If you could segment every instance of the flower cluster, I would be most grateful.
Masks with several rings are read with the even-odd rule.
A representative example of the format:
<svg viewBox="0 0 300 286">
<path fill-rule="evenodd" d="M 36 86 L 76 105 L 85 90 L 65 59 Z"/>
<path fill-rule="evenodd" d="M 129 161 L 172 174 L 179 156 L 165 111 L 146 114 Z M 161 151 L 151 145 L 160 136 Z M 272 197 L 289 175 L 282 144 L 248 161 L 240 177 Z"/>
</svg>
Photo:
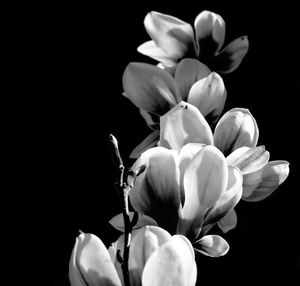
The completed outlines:
<svg viewBox="0 0 300 286">
<path fill-rule="evenodd" d="M 237 225 L 237 215 L 234 209 L 240 200 L 255 202 L 267 198 L 289 175 L 289 163 L 281 160 L 270 161 L 270 154 L 263 145 L 258 145 L 259 129 L 256 120 L 247 108 L 234 108 L 222 114 L 226 101 L 227 91 L 220 73 L 232 72 L 239 66 L 248 50 L 248 40 L 246 36 L 240 37 L 223 48 L 225 36 L 225 23 L 221 16 L 209 11 L 203 11 L 196 17 L 193 30 L 191 25 L 174 17 L 156 12 L 152 12 L 146 15 L 144 23 L 147 32 L 152 39 L 138 47 L 139 52 L 158 61 L 158 66 L 145 63 L 129 63 L 123 74 L 124 95 L 139 109 L 142 116 L 152 131 L 149 136 L 132 151 L 131 157 L 137 159 L 128 172 L 127 178 L 123 181 L 123 168 L 116 141 L 114 145 L 118 159 L 120 180 L 119 186 L 124 200 L 123 212 L 110 220 L 111 225 L 124 234 L 107 249 L 101 240 L 93 234 L 81 233 L 77 238 L 70 261 L 69 275 L 72 286 L 100 285 L 195 285 L 197 277 L 197 268 L 194 252 L 213 257 L 223 256 L 228 252 L 229 246 L 225 239 L 209 232 L 217 226 L 225 233 Z M 129 212 L 128 199 L 133 211 Z"/>
</svg>

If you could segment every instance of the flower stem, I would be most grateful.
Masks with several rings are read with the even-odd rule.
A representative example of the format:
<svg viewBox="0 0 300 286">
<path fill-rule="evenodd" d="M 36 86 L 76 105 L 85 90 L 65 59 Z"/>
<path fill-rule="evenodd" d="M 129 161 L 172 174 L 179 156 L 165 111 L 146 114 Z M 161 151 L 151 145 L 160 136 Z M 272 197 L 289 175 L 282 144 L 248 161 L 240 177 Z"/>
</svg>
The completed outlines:
<svg viewBox="0 0 300 286">
<path fill-rule="evenodd" d="M 121 264 L 124 280 L 125 286 L 130 286 L 129 270 L 128 265 L 131 237 L 132 228 L 132 224 L 130 220 L 129 212 L 128 201 L 129 192 L 131 188 L 127 183 L 124 183 L 124 174 L 125 168 L 119 151 L 117 139 L 113 135 L 109 135 L 109 139 L 112 151 L 113 160 L 117 170 L 117 177 L 115 185 L 120 199 L 123 217 L 125 229 L 124 236 L 124 243 L 123 256 L 121 260 Z"/>
</svg>

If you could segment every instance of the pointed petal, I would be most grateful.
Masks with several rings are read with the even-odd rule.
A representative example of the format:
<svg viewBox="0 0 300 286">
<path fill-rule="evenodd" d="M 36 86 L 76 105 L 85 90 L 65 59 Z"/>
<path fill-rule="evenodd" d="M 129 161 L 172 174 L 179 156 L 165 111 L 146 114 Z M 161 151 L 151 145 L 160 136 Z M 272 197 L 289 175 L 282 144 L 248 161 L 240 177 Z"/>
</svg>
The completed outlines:
<svg viewBox="0 0 300 286">
<path fill-rule="evenodd" d="M 211 72 L 209 68 L 198 60 L 189 58 L 185 58 L 180 61 L 176 67 L 175 74 L 175 81 L 177 85 L 179 88 L 180 94 L 183 101 L 187 101 L 187 100 L 190 90 L 194 83 L 205 77 L 207 77 Z"/>
<path fill-rule="evenodd" d="M 149 57 L 154 59 L 162 63 L 167 66 L 172 66 L 176 64 L 176 61 L 177 57 L 172 53 L 157 46 L 155 42 L 152 40 L 144 43 L 137 48 L 137 51 L 142 54 Z"/>
<path fill-rule="evenodd" d="M 181 102 L 172 109 L 160 119 L 161 124 L 159 145 L 171 149 L 180 150 L 185 144 L 190 143 L 194 143 L 213 144 L 213 136 L 210 128 L 207 122 L 197 108 L 194 106 L 184 102 Z"/>
<path fill-rule="evenodd" d="M 256 121 L 248 109 L 238 108 L 234 108 L 225 113 L 220 119 L 215 129 L 214 136 L 214 145 L 220 149 L 226 156 L 238 148 L 243 146 L 250 147 L 255 147 L 257 143 L 258 139 L 259 132 L 258 127 Z"/>
<path fill-rule="evenodd" d="M 124 72 L 123 77 L 123 87 L 127 98 L 131 100 L 137 107 L 146 111 L 159 115 L 163 114 L 170 108 L 170 104 L 165 97 L 158 88 L 154 80 L 155 78 L 160 79 L 174 96 L 179 96 L 178 91 L 173 78 L 169 73 L 153 65 L 144 63 L 129 63 Z"/>
<path fill-rule="evenodd" d="M 157 221 L 160 226 L 171 232 L 175 231 L 178 219 L 178 213 L 180 205 L 179 174 L 178 160 L 176 151 L 167 149 L 162 147 L 155 147 L 144 152 L 134 165 L 133 169 L 143 165 L 147 166 L 144 172 L 137 176 L 134 186 L 130 192 L 130 200 L 135 210 L 150 216 Z"/>
<path fill-rule="evenodd" d="M 249 42 L 247 36 L 243 36 L 241 37 L 236 39 L 230 43 L 216 56 L 215 60 L 215 64 L 216 70 L 220 72 L 227 73 L 234 71 L 240 64 L 247 53 L 249 48 Z"/>
<path fill-rule="evenodd" d="M 225 216 L 218 221 L 218 225 L 221 230 L 225 233 L 231 230 L 236 227 L 237 223 L 237 217 L 236 213 L 234 209 L 230 210 Z"/>
<path fill-rule="evenodd" d="M 262 168 L 266 165 L 269 160 L 270 156 L 269 152 L 265 150 L 265 146 L 261 146 L 257 147 L 251 147 L 253 148 L 245 147 L 241 147 L 232 152 L 226 159 L 227 163 L 232 166 L 238 167 L 241 171 L 243 175 L 254 172 Z"/>
<path fill-rule="evenodd" d="M 92 234 L 87 234 L 83 233 L 77 237 L 75 246 L 73 250 L 69 266 L 69 278 L 72 286 L 83 285 L 95 286 L 100 285 L 116 285 L 121 286 L 121 282 L 119 278 L 116 270 L 111 260 L 108 252 L 105 246 L 99 238 Z"/>
<path fill-rule="evenodd" d="M 159 139 L 160 130 L 156 130 L 148 135 L 139 145 L 134 148 L 130 155 L 130 158 L 138 158 L 141 154 L 142 153 L 149 149 L 153 147 L 156 147 Z"/>
<path fill-rule="evenodd" d="M 197 251 L 205 255 L 212 257 L 219 257 L 224 255 L 228 252 L 229 248 L 229 244 L 227 243 L 225 239 L 218 235 L 206 235 L 194 244 L 196 251 Z"/>
<path fill-rule="evenodd" d="M 222 46 L 224 42 L 225 36 L 225 23 L 222 17 L 215 13 L 208 11 L 202 11 L 196 18 L 194 23 L 196 36 L 196 41 L 198 44 L 198 46 L 200 57 L 204 54 L 207 55 L 211 54 L 212 55 L 218 52 Z"/>
<path fill-rule="evenodd" d="M 190 242 L 178 235 L 174 235 L 171 239 L 156 250 L 150 257 L 146 264 L 143 272 L 142 281 L 142 286 L 171 286 L 175 285 L 182 286 L 190 286 L 195 285 L 196 281 L 197 271 L 195 264 L 194 256 L 191 251 L 192 247 Z"/>
<path fill-rule="evenodd" d="M 181 204 L 184 205 L 185 198 L 185 194 L 184 190 L 183 181 L 184 174 L 187 168 L 196 154 L 205 146 L 205 144 L 197 143 L 188 143 L 182 147 L 179 153 L 179 160 L 180 180 L 180 188 L 181 200 Z"/>
<path fill-rule="evenodd" d="M 186 54 L 190 52 L 195 54 L 194 48 L 194 44 L 193 40 L 194 34 L 191 25 L 177 18 L 164 14 L 156 12 L 151 12 L 146 15 L 144 22 L 145 27 L 147 32 L 157 46 L 167 53 L 169 58 L 171 57 L 175 60 L 181 58 Z"/>
<path fill-rule="evenodd" d="M 266 198 L 280 185 L 285 181 L 288 176 L 289 172 L 289 163 L 285 161 L 272 161 L 267 164 L 261 169 L 253 173 L 248 174 L 244 176 L 243 191 L 243 195 L 242 199 L 246 201 L 256 202 L 262 200 Z"/>
<path fill-rule="evenodd" d="M 190 90 L 188 97 L 188 103 L 192 104 L 198 108 L 204 117 L 209 117 L 212 122 L 216 121 L 223 110 L 225 103 L 227 95 L 223 80 L 217 73 L 213 72 L 206 77 L 200 80 L 193 85 Z"/>
<path fill-rule="evenodd" d="M 233 209 L 240 200 L 242 195 L 242 186 L 243 178 L 242 174 L 238 168 L 234 167 L 228 166 L 228 182 L 226 190 L 219 199 L 213 207 L 208 213 L 205 219 L 204 224 L 212 224 L 217 222 L 225 216 L 229 212 Z"/>
<path fill-rule="evenodd" d="M 149 216 L 141 214 L 138 214 L 138 219 L 136 223 L 133 227 L 133 229 L 137 229 L 147 225 L 152 225 L 157 226 L 157 222 Z M 116 229 L 122 232 L 125 232 L 125 227 L 124 223 L 123 214 L 121 213 L 109 220 L 109 223 Z M 134 212 L 129 212 L 130 221 L 132 221 L 134 214 Z"/>
<path fill-rule="evenodd" d="M 195 156 L 185 172 L 184 177 L 185 203 L 182 209 L 181 217 L 179 221 L 178 230 L 180 234 L 187 234 L 193 238 L 194 238 L 198 235 L 201 228 L 204 216 L 207 210 L 212 207 L 225 191 L 228 180 L 228 171 L 226 161 L 224 156 L 216 147 L 208 145 L 201 149 Z"/>
</svg>

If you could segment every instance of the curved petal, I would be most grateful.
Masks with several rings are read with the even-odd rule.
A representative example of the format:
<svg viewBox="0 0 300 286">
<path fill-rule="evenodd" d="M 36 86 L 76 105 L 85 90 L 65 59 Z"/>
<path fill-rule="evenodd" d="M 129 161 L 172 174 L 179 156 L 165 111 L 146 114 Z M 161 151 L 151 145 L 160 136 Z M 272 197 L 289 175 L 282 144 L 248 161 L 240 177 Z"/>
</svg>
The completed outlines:
<svg viewBox="0 0 300 286">
<path fill-rule="evenodd" d="M 181 217 L 179 221 L 178 230 L 180 234 L 187 234 L 194 239 L 197 237 L 202 226 L 204 216 L 207 210 L 212 207 L 226 190 L 228 179 L 228 170 L 225 158 L 221 152 L 215 146 L 204 146 L 195 156 L 186 170 L 184 176 L 183 181 L 185 193 L 185 202 L 181 213 Z"/>
<path fill-rule="evenodd" d="M 137 49 L 138 52 L 144 55 L 154 59 L 162 63 L 166 66 L 172 66 L 176 64 L 176 61 L 177 57 L 172 53 L 157 46 L 155 42 L 152 40 L 144 43 L 140 45 Z"/>
<path fill-rule="evenodd" d="M 184 190 L 183 181 L 184 174 L 187 168 L 196 154 L 205 146 L 205 144 L 197 143 L 188 143 L 182 147 L 179 153 L 179 160 L 180 180 L 180 188 L 181 200 L 181 204 L 184 205 L 185 198 L 185 194 Z"/>
<path fill-rule="evenodd" d="M 179 173 L 178 160 L 176 151 L 167 149 L 162 147 L 155 147 L 144 152 L 134 165 L 132 169 L 136 169 L 145 164 L 146 168 L 136 179 L 135 183 L 129 194 L 132 205 L 136 211 L 150 216 L 162 227 L 171 232 L 171 233 L 175 231 L 178 219 L 178 214 L 180 206 Z"/>
<path fill-rule="evenodd" d="M 160 13 L 152 11 L 146 15 L 144 22 L 145 29 L 156 45 L 171 56 L 176 60 L 182 57 L 189 52 L 193 53 L 194 49 L 194 45 L 193 38 L 194 34 L 191 25 L 175 17 Z"/>
<path fill-rule="evenodd" d="M 237 217 L 236 213 L 234 209 L 232 209 L 222 218 L 217 223 L 220 229 L 225 233 L 231 230 L 236 227 L 237 223 Z"/>
<path fill-rule="evenodd" d="M 238 108 L 234 108 L 225 113 L 220 119 L 217 124 L 215 129 L 214 136 L 214 145 L 222 151 L 226 156 L 238 148 L 243 146 L 250 147 L 255 147 L 257 143 L 258 139 L 259 133 L 258 127 L 256 121 L 248 109 Z"/>
<path fill-rule="evenodd" d="M 210 128 L 207 122 L 197 108 L 194 106 L 184 102 L 181 102 L 172 109 L 160 119 L 161 124 L 159 145 L 171 149 L 180 150 L 185 144 L 190 143 L 194 143 L 213 144 L 213 136 Z"/>
<path fill-rule="evenodd" d="M 147 124 L 152 130 L 156 130 L 159 129 L 159 116 L 150 113 L 142 109 L 140 109 L 140 113 L 141 115 L 145 120 Z"/>
<path fill-rule="evenodd" d="M 174 95 L 174 99 L 179 96 L 177 86 L 176 88 L 175 82 L 171 75 L 158 67 L 150 64 L 133 62 L 128 64 L 124 72 L 123 77 L 123 87 L 127 98 L 131 100 L 137 107 L 146 111 L 159 115 L 163 114 L 170 109 L 170 103 L 163 93 L 161 93 L 161 89 L 157 85 L 157 79 L 164 83 L 164 87 L 166 87 L 169 92 Z"/>
<path fill-rule="evenodd" d="M 285 161 L 272 161 L 267 163 L 263 168 L 255 172 L 248 174 L 244 176 L 243 191 L 243 195 L 242 199 L 246 201 L 256 202 L 264 199 L 270 195 L 277 187 L 285 181 L 288 176 L 289 172 L 289 163 Z"/>
<path fill-rule="evenodd" d="M 223 80 L 217 73 L 213 72 L 211 74 L 195 83 L 191 88 L 188 97 L 188 103 L 192 104 L 198 108 L 204 117 L 207 117 L 209 114 L 210 121 L 215 122 L 223 110 L 225 103 L 227 95 Z"/>
<path fill-rule="evenodd" d="M 234 167 L 228 166 L 228 182 L 226 190 L 221 196 L 213 207 L 208 213 L 205 219 L 204 224 L 212 224 L 217 222 L 225 216 L 233 209 L 240 200 L 243 192 L 242 186 L 243 178 L 242 174 L 239 169 Z"/>
<path fill-rule="evenodd" d="M 193 84 L 203 78 L 208 76 L 211 72 L 209 68 L 198 60 L 189 58 L 184 58 L 177 64 L 175 72 L 175 81 L 179 89 L 180 95 L 183 101 L 187 101 L 188 95 Z"/>
<path fill-rule="evenodd" d="M 157 222 L 149 216 L 141 214 L 138 214 L 138 219 L 136 223 L 133 227 L 133 229 L 137 229 L 143 227 L 147 225 L 150 225 L 157 226 Z M 124 223 L 123 214 L 121 213 L 109 220 L 109 223 L 116 229 L 122 232 L 125 232 L 125 227 Z M 129 212 L 130 221 L 132 221 L 134 216 L 134 212 Z"/>
<path fill-rule="evenodd" d="M 206 53 L 213 54 L 217 53 L 223 45 L 225 38 L 225 23 L 222 17 L 215 13 L 205 10 L 200 13 L 196 18 L 194 23 L 196 36 L 196 41 L 198 44 L 198 50 L 200 57 L 204 50 Z"/>
<path fill-rule="evenodd" d="M 148 135 L 139 145 L 134 148 L 130 155 L 130 158 L 138 158 L 141 154 L 142 153 L 149 149 L 153 147 L 156 147 L 159 139 L 160 130 L 156 130 Z"/>
<path fill-rule="evenodd" d="M 189 241 L 178 235 L 174 235 L 171 239 L 156 250 L 150 257 L 145 266 L 142 277 L 142 286 L 171 286 L 175 285 L 182 286 L 191 286 L 196 284 L 197 269 L 192 251 L 191 252 L 192 247 Z"/>
<path fill-rule="evenodd" d="M 108 286 L 116 285 L 121 286 L 121 282 L 119 278 L 116 270 L 111 260 L 108 252 L 105 246 L 99 238 L 92 234 L 88 234 L 82 233 L 77 237 L 70 261 L 69 268 L 69 277 L 71 285 L 78 286 L 87 285 L 91 286 L 104 285 L 110 285 Z"/>
<path fill-rule="evenodd" d="M 269 160 L 270 156 L 269 152 L 265 150 L 265 146 L 261 146 L 257 147 L 251 147 L 253 148 L 245 147 L 241 147 L 232 152 L 226 159 L 227 163 L 232 166 L 238 167 L 241 171 L 243 175 L 254 172 L 262 168 L 266 165 Z"/>
<path fill-rule="evenodd" d="M 228 252 L 229 248 L 229 244 L 227 243 L 225 239 L 218 235 L 206 235 L 199 240 L 195 243 L 194 244 L 196 251 L 197 251 L 205 255 L 212 257 L 219 257 L 224 255 Z"/>
<path fill-rule="evenodd" d="M 240 64 L 247 53 L 249 48 L 249 42 L 247 36 L 243 36 L 241 37 L 236 39 L 227 45 L 215 58 L 215 66 L 216 70 L 220 72 L 227 73 L 234 71 Z"/>
</svg>

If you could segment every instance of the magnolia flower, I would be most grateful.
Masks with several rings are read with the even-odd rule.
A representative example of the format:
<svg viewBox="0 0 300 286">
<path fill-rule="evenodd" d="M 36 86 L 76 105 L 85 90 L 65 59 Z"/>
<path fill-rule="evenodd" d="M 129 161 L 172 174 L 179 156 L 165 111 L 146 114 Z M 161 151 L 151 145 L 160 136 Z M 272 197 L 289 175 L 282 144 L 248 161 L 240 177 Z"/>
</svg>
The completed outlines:
<svg viewBox="0 0 300 286">
<path fill-rule="evenodd" d="M 242 199 L 249 201 L 259 201 L 269 196 L 278 186 L 284 182 L 289 173 L 289 163 L 285 161 L 269 161 L 270 155 L 264 146 L 256 146 L 258 141 L 259 132 L 257 124 L 249 110 L 241 108 L 235 108 L 228 111 L 222 116 L 217 124 L 213 134 L 208 124 L 198 109 L 187 103 L 182 102 L 161 118 L 160 139 L 158 145 L 178 151 L 188 143 L 198 143 L 198 148 L 202 148 L 202 144 L 210 144 L 216 146 L 226 157 L 227 166 L 238 167 L 243 176 L 243 192 Z M 234 227 L 236 223 L 236 216 L 233 209 L 227 215 L 219 225 L 225 231 Z"/>
<path fill-rule="evenodd" d="M 226 241 L 219 236 L 205 234 L 237 204 L 242 194 L 242 175 L 238 168 L 227 165 L 224 155 L 215 147 L 211 145 L 191 144 L 183 145 L 180 151 L 172 150 L 162 147 L 155 147 L 145 151 L 133 165 L 132 170 L 140 173 L 136 178 L 134 185 L 129 194 L 132 206 L 138 212 L 151 217 L 162 227 L 172 233 L 177 233 L 185 235 L 192 241 L 195 248 L 206 255 L 215 256 L 225 255 L 229 247 Z M 202 246 L 206 245 L 205 251 Z M 139 172 L 142 166 L 143 171 Z"/>
<path fill-rule="evenodd" d="M 131 157 L 137 158 L 140 153 L 147 148 L 155 146 L 159 136 L 159 117 L 163 115 L 179 103 L 185 101 L 196 106 L 207 119 L 211 123 L 215 122 L 218 118 L 222 111 L 226 100 L 226 90 L 222 78 L 216 73 L 209 70 L 207 66 L 194 59 L 184 59 L 171 71 L 168 69 L 161 69 L 153 65 L 142 63 L 130 63 L 125 70 L 123 78 L 124 95 L 134 103 L 140 110 L 141 114 L 147 122 L 148 126 L 154 130 L 132 153 Z"/>
<path fill-rule="evenodd" d="M 182 59 L 187 57 L 199 59 L 213 69 L 219 72 L 229 73 L 236 69 L 240 64 L 248 50 L 249 43 L 247 37 L 243 36 L 234 40 L 222 49 L 225 38 L 225 23 L 221 16 L 215 13 L 208 11 L 203 11 L 196 17 L 193 30 L 191 25 L 175 17 L 156 12 L 151 12 L 146 15 L 144 22 L 145 28 L 152 40 L 145 43 L 138 47 L 139 52 L 160 62 L 165 66 L 172 66 Z"/>
<path fill-rule="evenodd" d="M 172 285 L 187 286 L 195 285 L 197 273 L 194 252 L 191 244 L 187 238 L 181 235 L 176 235 L 172 236 L 166 231 L 156 226 L 147 226 L 133 231 L 130 247 L 130 253 L 128 263 L 130 281 L 132 286 L 147 285 L 155 286 Z M 96 235 L 82 233 L 77 238 L 71 257 L 69 267 L 69 278 L 72 286 L 85 286 L 112 285 L 119 286 L 124 285 L 123 275 L 120 264 L 117 259 L 117 252 L 120 251 L 121 255 L 124 247 L 124 237 L 123 235 L 107 250 L 102 241 Z"/>
</svg>

